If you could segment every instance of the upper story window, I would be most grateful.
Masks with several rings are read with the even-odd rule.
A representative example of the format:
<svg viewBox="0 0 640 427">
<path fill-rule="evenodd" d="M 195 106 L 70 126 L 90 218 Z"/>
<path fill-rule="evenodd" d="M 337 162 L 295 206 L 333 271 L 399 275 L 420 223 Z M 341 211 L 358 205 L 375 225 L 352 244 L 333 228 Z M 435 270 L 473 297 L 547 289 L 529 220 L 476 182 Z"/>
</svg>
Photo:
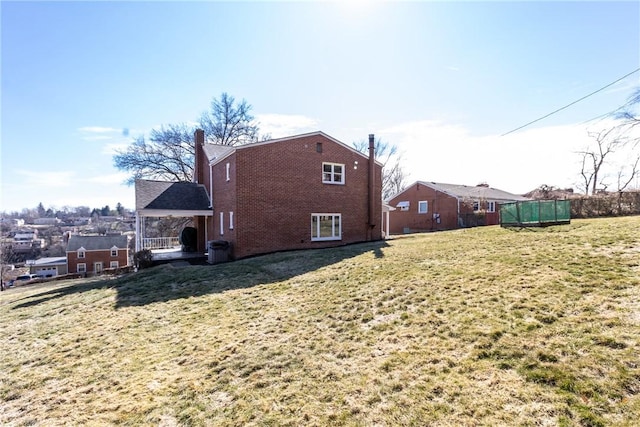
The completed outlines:
<svg viewBox="0 0 640 427">
<path fill-rule="evenodd" d="M 493 213 L 494 211 L 495 213 L 495 207 L 496 209 L 495 203 L 496 205 L 495 201 L 488 201 L 487 204 L 487 212 Z"/>
<path fill-rule="evenodd" d="M 77 253 L 77 257 L 80 258 L 85 258 L 85 249 L 82 247 L 78 249 Z"/>
<path fill-rule="evenodd" d="M 418 204 L 418 213 L 428 213 L 428 201 L 419 201 Z"/>
<path fill-rule="evenodd" d="M 226 181 L 230 181 L 230 163 L 226 163 Z"/>
<path fill-rule="evenodd" d="M 323 183 L 332 184 L 345 184 L 345 164 L 329 163 L 322 163 L 323 169 Z"/>
<path fill-rule="evenodd" d="M 115 245 L 114 247 L 112 247 L 110 251 L 111 251 L 111 256 L 113 257 L 117 257 L 118 255 L 118 249 Z"/>
</svg>

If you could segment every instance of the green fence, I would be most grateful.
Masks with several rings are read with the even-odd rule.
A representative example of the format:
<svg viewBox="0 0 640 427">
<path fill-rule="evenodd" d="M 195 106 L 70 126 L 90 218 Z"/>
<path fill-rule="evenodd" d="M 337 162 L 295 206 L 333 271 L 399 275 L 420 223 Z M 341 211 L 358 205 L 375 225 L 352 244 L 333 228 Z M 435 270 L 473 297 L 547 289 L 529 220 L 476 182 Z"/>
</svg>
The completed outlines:
<svg viewBox="0 0 640 427">
<path fill-rule="evenodd" d="M 538 200 L 534 201 L 525 201 L 500 204 L 500 226 L 541 226 L 570 223 L 571 211 L 571 205 L 569 200 Z"/>
</svg>

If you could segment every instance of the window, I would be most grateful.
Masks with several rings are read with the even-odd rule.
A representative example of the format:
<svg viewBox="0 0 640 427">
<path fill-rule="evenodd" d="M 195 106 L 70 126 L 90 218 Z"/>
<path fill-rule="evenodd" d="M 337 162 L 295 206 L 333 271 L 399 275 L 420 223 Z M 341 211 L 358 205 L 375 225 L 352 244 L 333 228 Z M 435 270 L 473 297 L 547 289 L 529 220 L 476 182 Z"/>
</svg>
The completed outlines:
<svg viewBox="0 0 640 427">
<path fill-rule="evenodd" d="M 111 256 L 113 257 L 117 257 L 118 255 L 118 248 L 114 246 L 114 247 L 111 248 Z"/>
<path fill-rule="evenodd" d="M 226 163 L 226 180 L 227 182 L 230 181 L 230 163 Z"/>
<path fill-rule="evenodd" d="M 337 240 L 341 240 L 341 214 L 321 213 L 323 214 L 312 214 L 311 219 L 311 240 L 314 241 Z"/>
<path fill-rule="evenodd" d="M 234 214 L 233 212 L 229 212 L 229 229 L 232 230 L 234 229 Z"/>
<path fill-rule="evenodd" d="M 399 207 L 401 211 L 408 211 L 410 206 L 410 202 L 408 201 L 400 201 L 396 206 L 398 209 Z"/>
<path fill-rule="evenodd" d="M 473 210 L 474 212 L 478 212 L 480 209 L 480 205 L 479 201 L 474 201 L 473 204 Z"/>
<path fill-rule="evenodd" d="M 86 271 L 86 263 L 78 263 L 77 266 L 77 272 L 80 273 L 85 273 Z"/>
<path fill-rule="evenodd" d="M 321 153 L 322 153 L 322 144 L 321 142 L 317 142 L 316 145 L 316 152 Z"/>
<path fill-rule="evenodd" d="M 117 261 L 111 261 L 110 263 L 110 267 L 111 269 L 118 268 L 119 266 L 119 262 Z"/>
<path fill-rule="evenodd" d="M 487 212 L 491 212 L 491 213 L 495 212 L 495 202 L 493 201 L 488 201 L 487 204 Z"/>
<path fill-rule="evenodd" d="M 84 249 L 79 249 L 77 253 L 78 258 L 85 258 L 85 253 Z"/>
<path fill-rule="evenodd" d="M 427 213 L 428 211 L 428 201 L 419 201 L 418 204 L 418 213 Z"/>
<path fill-rule="evenodd" d="M 345 180 L 344 171 L 345 171 L 344 164 L 323 163 L 323 183 L 332 184 L 344 184 Z"/>
<path fill-rule="evenodd" d="M 220 212 L 220 235 L 224 235 L 224 213 L 222 212 Z"/>
</svg>

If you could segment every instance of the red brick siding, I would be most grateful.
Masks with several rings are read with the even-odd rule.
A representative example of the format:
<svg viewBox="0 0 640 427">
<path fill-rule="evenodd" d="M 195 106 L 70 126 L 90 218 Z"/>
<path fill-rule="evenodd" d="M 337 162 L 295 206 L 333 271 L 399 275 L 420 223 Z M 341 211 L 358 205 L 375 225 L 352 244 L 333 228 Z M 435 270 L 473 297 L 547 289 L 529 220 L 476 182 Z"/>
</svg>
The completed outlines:
<svg viewBox="0 0 640 427">
<path fill-rule="evenodd" d="M 111 261 L 118 261 L 119 267 L 123 267 L 129 265 L 129 258 L 128 249 L 119 249 L 116 257 L 111 257 L 111 250 L 103 250 L 85 251 L 85 258 L 78 258 L 77 252 L 67 252 L 67 264 L 69 273 L 77 273 L 77 265 L 80 263 L 86 263 L 86 272 L 90 273 L 94 272 L 94 264 L 97 262 L 103 262 L 103 269 L 109 269 Z"/>
<path fill-rule="evenodd" d="M 395 208 L 400 201 L 410 201 L 410 206 L 408 211 L 403 211 L 399 208 L 390 212 L 390 234 L 403 234 L 407 228 L 410 232 L 418 232 L 440 230 L 454 229 L 458 227 L 458 202 L 456 198 L 418 183 L 407 189 L 402 193 L 389 201 L 389 204 Z M 428 213 L 418 213 L 418 201 L 428 201 Z M 433 213 L 440 214 L 440 224 L 433 217 Z"/>
<path fill-rule="evenodd" d="M 232 242 L 235 258 L 282 250 L 327 247 L 367 240 L 368 224 L 368 162 L 366 158 L 320 135 L 314 135 L 237 150 L 234 155 L 214 166 L 214 219 L 215 236 Z M 311 242 L 311 213 L 340 213 L 342 217 L 342 241 Z M 322 184 L 322 162 L 345 164 L 345 185 Z M 381 167 L 376 165 L 374 196 L 376 200 L 372 221 L 374 225 L 373 240 L 381 239 Z M 219 236 L 219 215 L 221 211 L 225 213 L 225 236 Z M 234 231 L 228 231 L 228 211 L 234 211 Z M 226 162 L 231 164 L 231 182 L 226 182 Z M 322 143 L 322 152 L 318 153 L 315 146 L 318 142 Z"/>
</svg>

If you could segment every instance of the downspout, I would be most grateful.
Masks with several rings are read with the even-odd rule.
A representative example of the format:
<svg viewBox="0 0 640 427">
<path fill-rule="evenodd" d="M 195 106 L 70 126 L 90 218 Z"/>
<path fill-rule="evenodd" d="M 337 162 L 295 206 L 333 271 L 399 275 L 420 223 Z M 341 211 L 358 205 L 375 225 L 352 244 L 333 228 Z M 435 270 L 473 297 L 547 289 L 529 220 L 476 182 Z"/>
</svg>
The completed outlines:
<svg viewBox="0 0 640 427">
<path fill-rule="evenodd" d="M 212 163 L 209 163 L 209 202 L 210 200 L 209 207 L 213 209 L 213 201 L 212 196 L 213 198 L 213 176 Z"/>
<path fill-rule="evenodd" d="M 367 239 L 372 241 L 373 235 L 373 229 L 375 226 L 374 222 L 375 210 L 375 204 L 376 202 L 374 193 L 375 179 L 375 149 L 374 134 L 369 134 L 369 145 L 368 186 L 368 228 Z"/>
</svg>

